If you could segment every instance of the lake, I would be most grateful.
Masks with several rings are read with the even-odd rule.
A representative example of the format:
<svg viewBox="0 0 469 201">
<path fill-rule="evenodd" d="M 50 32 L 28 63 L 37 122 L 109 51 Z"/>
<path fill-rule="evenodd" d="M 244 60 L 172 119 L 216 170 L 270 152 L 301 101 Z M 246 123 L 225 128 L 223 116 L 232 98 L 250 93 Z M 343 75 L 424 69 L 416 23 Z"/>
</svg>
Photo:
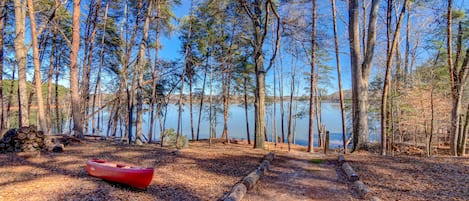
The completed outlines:
<svg viewBox="0 0 469 201">
<path fill-rule="evenodd" d="M 330 147 L 337 147 L 342 145 L 342 134 L 340 104 L 339 103 L 325 102 L 321 105 L 321 112 L 322 122 L 330 132 Z M 246 123 L 244 105 L 236 104 L 232 104 L 229 110 L 228 130 L 230 138 L 243 139 L 247 139 L 246 132 Z M 298 103 L 296 110 L 293 114 L 296 126 L 291 128 L 296 132 L 295 144 L 307 145 L 308 141 L 308 117 L 309 103 L 304 101 Z M 167 111 L 165 129 L 173 128 L 177 130 L 178 105 L 170 104 Z M 209 135 L 209 109 L 208 104 L 204 104 L 202 115 L 200 131 L 200 139 L 207 139 Z M 187 104 L 183 106 L 182 123 L 182 134 L 191 139 L 189 106 Z M 269 141 L 273 140 L 273 103 L 266 105 L 266 127 Z M 223 128 L 223 113 L 221 104 L 217 104 L 216 123 L 216 136 L 220 138 Z M 254 133 L 254 106 L 250 104 L 248 110 L 250 133 L 252 140 Z M 281 121 L 280 104 L 276 103 L 276 118 L 277 135 L 281 137 Z M 143 125 L 144 135 L 148 134 L 150 118 L 149 112 L 145 112 L 143 118 Z M 194 128 L 195 136 L 197 131 L 197 123 L 199 111 L 198 105 L 193 105 Z M 284 118 L 285 134 L 285 138 L 287 137 L 288 115 L 288 103 L 284 103 L 285 113 Z M 159 122 L 156 120 L 153 128 L 154 132 L 153 139 L 159 139 L 160 133 Z M 375 124 L 370 124 L 372 125 L 369 139 L 374 142 L 379 137 L 373 131 L 378 129 Z M 315 126 L 315 147 L 318 142 L 317 130 Z M 108 115 L 104 111 L 104 122 L 108 121 Z M 107 133 L 104 127 L 100 134 L 104 135 Z M 351 126 L 351 121 L 348 119 L 347 125 Z M 295 111 L 295 104 L 292 109 Z"/>
</svg>

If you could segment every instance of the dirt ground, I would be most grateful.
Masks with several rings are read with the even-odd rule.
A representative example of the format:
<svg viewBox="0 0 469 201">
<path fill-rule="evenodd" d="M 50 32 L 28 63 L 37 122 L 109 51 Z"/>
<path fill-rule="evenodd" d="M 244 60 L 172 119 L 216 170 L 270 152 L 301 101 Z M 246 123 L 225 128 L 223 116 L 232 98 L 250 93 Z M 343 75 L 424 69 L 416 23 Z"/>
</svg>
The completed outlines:
<svg viewBox="0 0 469 201">
<path fill-rule="evenodd" d="M 245 196 L 245 200 L 251 201 L 266 200 L 274 201 L 313 200 L 356 200 L 348 189 L 347 183 L 343 178 L 337 166 L 337 158 L 335 155 L 313 154 L 305 152 L 293 151 L 289 153 L 278 153 L 276 159 L 271 164 L 270 170 L 249 193 Z"/>
<path fill-rule="evenodd" d="M 244 143 L 226 145 L 222 143 L 217 143 L 209 147 L 207 141 L 190 143 L 189 148 L 177 151 L 173 148 L 161 148 L 157 145 L 145 145 L 140 147 L 129 145 L 118 145 L 106 142 L 86 142 L 65 147 L 65 152 L 61 153 L 44 152 L 38 157 L 25 157 L 14 153 L 0 154 L 0 201 L 21 200 L 98 200 L 217 200 L 227 194 L 233 185 L 258 166 L 263 156 L 274 149 L 278 155 L 271 165 L 271 169 L 246 196 L 244 200 L 359 200 L 351 193 L 348 182 L 343 179 L 343 175 L 337 165 L 336 154 L 327 155 L 306 153 L 304 147 L 294 146 L 294 151 L 287 152 L 286 146 L 282 145 L 275 148 L 269 144 L 266 150 L 254 150 L 251 146 Z M 469 196 L 469 158 L 440 157 L 436 158 L 424 158 L 403 156 L 397 157 L 381 157 L 368 153 L 359 153 L 345 156 L 356 170 L 363 182 L 368 185 L 375 194 L 384 200 L 466 200 Z M 140 190 L 123 185 L 104 181 L 90 176 L 85 172 L 86 160 L 96 158 L 155 168 L 153 180 L 148 188 Z"/>
<path fill-rule="evenodd" d="M 350 161 L 354 169 L 360 177 L 360 178 L 376 195 L 384 200 L 469 200 L 469 157 L 453 157 L 443 156 L 424 158 L 425 157 L 407 156 L 384 157 L 364 152 L 360 153 L 346 155 L 346 160 Z"/>
<path fill-rule="evenodd" d="M 233 185 L 257 166 L 262 158 L 267 152 L 248 148 L 247 145 L 232 144 L 228 146 L 221 143 L 215 144 L 210 149 L 207 142 L 191 143 L 189 147 L 178 152 L 171 148 L 161 148 L 157 145 L 146 145 L 141 147 L 117 145 L 101 142 L 84 142 L 86 143 L 66 147 L 64 153 L 42 153 L 40 157 L 34 158 L 26 158 L 20 157 L 13 153 L 5 154 L 0 154 L 0 199 L 5 201 L 14 200 L 151 200 L 215 200 L 221 197 L 230 190 Z M 152 183 L 147 189 L 143 190 L 134 189 L 126 186 L 108 182 L 89 176 L 85 170 L 87 159 L 98 158 L 147 167 L 154 167 L 155 171 Z"/>
</svg>

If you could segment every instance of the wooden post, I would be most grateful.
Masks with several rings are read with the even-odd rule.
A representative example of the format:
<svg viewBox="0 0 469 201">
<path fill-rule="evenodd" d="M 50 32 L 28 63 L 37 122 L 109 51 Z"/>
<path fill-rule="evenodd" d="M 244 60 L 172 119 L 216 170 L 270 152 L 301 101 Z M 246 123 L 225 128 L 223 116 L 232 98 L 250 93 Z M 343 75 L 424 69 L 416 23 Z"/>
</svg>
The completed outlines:
<svg viewBox="0 0 469 201">
<path fill-rule="evenodd" d="M 324 141 L 324 154 L 327 154 L 327 152 L 329 148 L 329 131 L 326 131 L 324 138 L 325 138 Z"/>
</svg>

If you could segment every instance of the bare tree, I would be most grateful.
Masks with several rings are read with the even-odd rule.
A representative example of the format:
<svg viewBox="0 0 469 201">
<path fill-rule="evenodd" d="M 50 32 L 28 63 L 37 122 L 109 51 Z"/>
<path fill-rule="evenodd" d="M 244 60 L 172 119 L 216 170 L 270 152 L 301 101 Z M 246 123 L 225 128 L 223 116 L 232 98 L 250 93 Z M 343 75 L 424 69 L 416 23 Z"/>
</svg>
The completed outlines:
<svg viewBox="0 0 469 201">
<path fill-rule="evenodd" d="M 316 0 L 312 0 L 312 23 L 311 44 L 311 55 L 310 64 L 311 68 L 310 77 L 310 88 L 309 109 L 309 127 L 308 132 L 309 130 L 308 139 L 308 146 L 307 151 L 310 152 L 314 152 L 313 145 L 314 147 L 314 91 L 315 79 L 316 57 L 316 52 L 317 46 L 316 37 L 317 33 L 316 28 L 316 22 L 317 18 L 316 9 Z"/>
<path fill-rule="evenodd" d="M 20 126 L 29 126 L 29 119 L 27 95 L 26 64 L 26 52 L 24 40 L 25 28 L 26 3 L 26 1 L 22 2 L 21 0 L 14 0 L 15 14 L 15 38 L 14 42 L 15 50 L 16 54 L 15 55 L 17 61 L 18 69 L 18 92 L 19 112 Z"/>
<path fill-rule="evenodd" d="M 3 85 L 3 73 L 4 53 L 4 49 L 3 51 L 4 45 L 4 39 L 5 19 L 6 14 L 5 9 L 5 0 L 0 0 L 0 86 L 4 86 Z M 3 92 L 2 87 L 0 87 L 0 130 L 3 130 L 4 126 L 3 99 Z"/>
<path fill-rule="evenodd" d="M 35 15 L 34 5 L 32 0 L 28 0 L 28 4 L 30 23 L 31 34 L 32 40 L 33 54 L 34 72 L 34 76 L 36 81 L 35 83 L 35 87 L 37 99 L 38 111 L 38 115 L 41 129 L 45 132 L 43 133 L 48 133 L 47 128 L 48 130 L 48 127 L 46 123 L 44 112 L 44 107 L 42 91 L 41 74 L 40 68 L 39 53 L 37 38 Z"/>
<path fill-rule="evenodd" d="M 334 40 L 337 71 L 337 76 L 339 88 L 339 92 L 340 104 L 341 111 L 342 129 L 342 134 L 344 150 L 344 154 L 347 153 L 347 149 L 346 128 L 346 121 L 344 101 L 342 86 L 341 71 L 340 61 L 339 48 L 336 17 L 336 9 L 335 0 L 331 0 L 331 4 L 333 19 Z"/>
<path fill-rule="evenodd" d="M 143 113 L 143 79 L 144 69 L 146 65 L 145 52 L 147 47 L 148 39 L 148 35 L 150 24 L 150 18 L 153 7 L 153 1 L 149 1 L 149 4 L 147 8 L 147 13 L 145 19 L 143 31 L 143 36 L 140 45 L 138 55 L 138 63 L 137 72 L 138 76 L 137 87 L 137 111 L 136 134 L 136 145 L 143 145 L 143 133 L 142 129 Z"/>
<path fill-rule="evenodd" d="M 95 87 L 94 92 L 94 94 L 92 102 L 92 106 L 93 110 L 94 110 L 96 103 L 97 100 L 99 107 L 101 104 L 101 76 L 103 64 L 104 51 L 105 45 L 104 46 L 106 31 L 106 27 L 108 14 L 109 4 L 106 4 L 105 12 L 104 17 L 103 34 L 101 40 L 101 49 L 99 63 L 97 78 Z M 97 121 L 97 128 L 96 130 L 99 135 L 100 129 L 100 113 L 98 113 Z M 92 124 L 93 134 L 95 131 L 95 119 L 94 114 L 92 120 Z"/>
<path fill-rule="evenodd" d="M 451 154 L 455 156 L 462 155 L 464 151 L 461 147 L 462 143 L 466 139 L 462 139 L 462 133 L 460 127 L 463 125 L 460 125 L 461 120 L 462 100 L 463 97 L 465 84 L 467 80 L 469 69 L 469 47 L 466 52 L 465 57 L 461 66 L 459 66 L 459 60 L 462 53 L 462 27 L 460 22 L 459 26 L 459 30 L 460 34 L 458 32 L 458 45 L 456 55 L 456 60 L 453 64 L 452 33 L 453 18 L 452 11 L 452 0 L 448 0 L 447 25 L 447 56 L 448 68 L 450 76 L 452 102 L 451 119 L 450 142 L 450 148 Z"/>
<path fill-rule="evenodd" d="M 364 57 L 362 61 L 361 52 L 362 48 L 360 45 L 359 22 L 358 24 L 359 10 L 359 0 L 351 0 L 349 4 L 349 30 L 350 52 L 351 61 L 352 83 L 352 105 L 353 137 L 354 151 L 366 148 L 368 137 L 368 81 L 371 71 L 376 39 L 376 23 L 378 15 L 379 4 L 379 0 L 372 0 L 372 4 L 368 26 L 367 35 L 366 48 L 364 48 Z"/>
<path fill-rule="evenodd" d="M 399 38 L 402 20 L 403 20 L 408 0 L 404 0 L 404 3 L 401 10 L 396 27 L 394 31 L 394 35 L 392 41 L 387 57 L 386 68 L 385 79 L 383 88 L 381 108 L 381 155 L 386 155 L 387 145 L 387 125 L 388 121 L 387 116 L 387 102 L 390 82 L 392 62 L 393 61 L 394 51 L 398 48 L 397 45 Z M 391 25 L 388 21 L 388 27 L 391 27 Z M 390 12 L 389 8 L 387 12 Z M 389 39 L 387 43 L 390 43 Z"/>
</svg>

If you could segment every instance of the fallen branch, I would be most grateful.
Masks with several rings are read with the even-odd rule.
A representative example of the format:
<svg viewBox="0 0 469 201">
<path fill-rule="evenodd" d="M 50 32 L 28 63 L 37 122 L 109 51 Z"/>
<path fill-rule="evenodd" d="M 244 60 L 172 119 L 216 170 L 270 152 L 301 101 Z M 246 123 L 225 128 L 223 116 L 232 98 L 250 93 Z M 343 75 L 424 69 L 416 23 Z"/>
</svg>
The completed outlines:
<svg viewBox="0 0 469 201">
<path fill-rule="evenodd" d="M 269 170 L 269 166 L 271 161 L 275 158 L 275 154 L 274 152 L 270 152 L 270 153 L 264 156 L 262 162 L 258 167 L 245 177 L 233 187 L 229 194 L 224 198 L 221 200 L 228 201 L 239 201 L 243 199 L 243 198 L 246 194 L 248 190 L 252 189 L 257 182 L 264 173 Z"/>
<path fill-rule="evenodd" d="M 344 172 L 345 172 L 348 180 L 352 182 L 358 181 L 359 180 L 359 176 L 358 176 L 350 165 L 349 163 L 345 162 L 342 164 L 342 168 Z"/>
</svg>

